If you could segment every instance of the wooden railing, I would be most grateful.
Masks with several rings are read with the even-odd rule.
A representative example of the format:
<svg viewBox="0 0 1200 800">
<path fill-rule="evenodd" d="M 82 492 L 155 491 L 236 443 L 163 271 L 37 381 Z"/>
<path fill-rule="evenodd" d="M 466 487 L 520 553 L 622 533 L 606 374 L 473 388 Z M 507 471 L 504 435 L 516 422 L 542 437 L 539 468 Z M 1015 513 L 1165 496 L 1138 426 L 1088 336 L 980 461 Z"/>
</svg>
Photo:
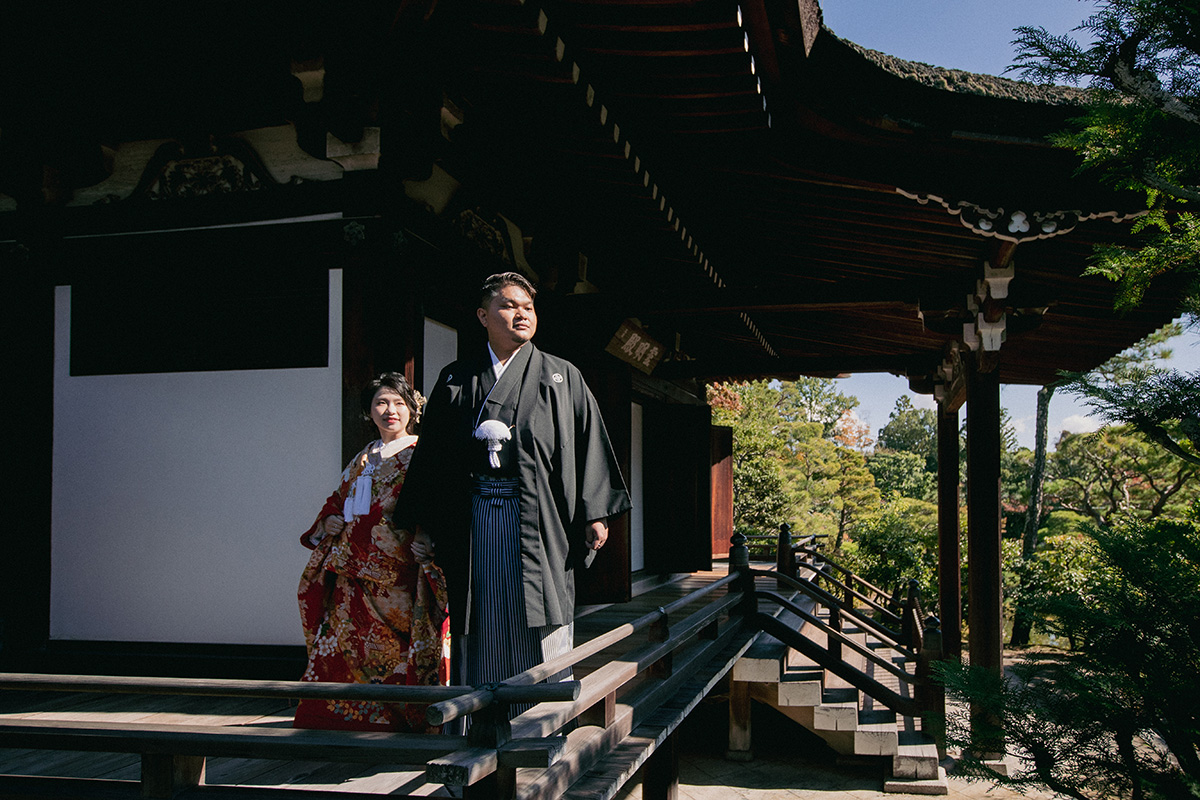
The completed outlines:
<svg viewBox="0 0 1200 800">
<path fill-rule="evenodd" d="M 609 752 L 698 669 L 740 634 L 749 639 L 744 617 L 734 611 L 744 601 L 740 593 L 727 591 L 741 576 L 736 572 L 595 638 L 565 654 L 493 686 L 398 686 L 301 682 L 17 674 L 0 674 L 0 689 L 50 691 L 336 699 L 427 704 L 428 722 L 438 726 L 469 715 L 472 723 L 466 736 L 284 729 L 247 726 L 194 726 L 11 719 L 0 722 L 0 747 L 140 753 L 142 757 L 141 796 L 166 798 L 203 790 L 205 757 L 219 756 L 423 765 L 428 781 L 463 786 L 474 797 L 513 797 L 517 768 L 536 767 L 544 770 L 536 785 L 523 787 L 522 797 L 560 797 L 565 780 L 577 775 L 580 764 Z M 543 680 L 642 632 L 647 640 L 577 681 L 544 684 Z M 571 723 L 591 729 L 576 748 L 570 768 L 555 770 L 567 742 L 557 733 Z M 536 703 L 534 707 L 510 721 L 507 708 L 514 703 Z M 25 783 L 19 791 L 0 777 L 0 797 L 27 792 Z M 113 793 L 118 787 L 91 782 L 90 790 Z M 672 615 L 697 602 L 703 605 L 678 620 Z"/>
<path fill-rule="evenodd" d="M 937 713 L 943 708 L 939 692 L 928 680 L 929 664 L 940 657 L 936 619 L 922 620 L 920 597 L 913 583 L 899 615 L 883 616 L 877 598 L 857 587 L 876 588 L 831 562 L 816 549 L 814 537 L 794 547 L 789 529 L 779 535 L 790 555 L 789 572 L 751 568 L 745 536 L 734 535 L 727 576 L 494 686 L 412 687 L 326 683 L 17 674 L 0 674 L 0 689 L 120 693 L 341 699 L 427 704 L 427 721 L 436 726 L 471 717 L 466 736 L 282 729 L 250 726 L 192 726 L 9 719 L 0 723 L 0 747 L 11 747 L 139 753 L 142 757 L 141 796 L 165 798 L 203 792 L 205 757 L 222 756 L 423 765 L 427 781 L 463 787 L 466 797 L 516 798 L 518 768 L 537 767 L 541 773 L 521 785 L 521 798 L 557 798 L 591 766 L 624 744 L 632 731 L 683 691 L 689 699 L 671 713 L 674 726 L 732 666 L 760 630 L 801 652 L 902 715 Z M 642 633 L 646 639 L 576 681 L 546 684 L 546 680 Z M 848 620 L 872 638 L 916 659 L 917 671 L 913 676 L 842 630 Z M 825 634 L 825 647 L 760 608 L 771 602 Z M 909 688 L 899 693 L 845 662 L 850 651 Z M 780 591 L 801 593 L 828 612 L 824 619 Z M 0 797 L 26 794 L 26 785 L 5 792 L 6 777 L 0 777 Z M 510 721 L 510 704 L 536 704 Z M 773 579 L 777 591 L 758 589 L 756 579 Z M 563 758 L 567 744 L 561 732 L 572 728 L 569 759 Z M 99 782 L 78 789 L 82 796 L 101 789 Z"/>
<path fill-rule="evenodd" d="M 825 613 L 825 620 L 773 592 L 755 592 L 755 598 L 777 603 L 824 634 L 827 644 L 824 649 L 799 632 L 786 629 L 773 615 L 756 615 L 753 623 L 900 714 L 944 717 L 944 693 L 931 679 L 931 665 L 942 658 L 940 626 L 936 617 L 924 615 L 918 582 L 909 580 L 902 595 L 899 588 L 891 595 L 821 552 L 813 541 L 797 543 L 787 523 L 780 525 L 776 572 L 751 571 L 760 575 L 773 575 L 779 588 L 789 587 L 812 599 Z M 863 646 L 843 632 L 846 622 L 854 622 L 866 636 L 909 657 L 915 664 L 915 674 L 896 667 L 890 660 L 879 658 L 871 646 Z M 846 662 L 843 649 L 850 649 L 878 669 L 894 676 L 906 690 L 899 694 Z"/>
</svg>

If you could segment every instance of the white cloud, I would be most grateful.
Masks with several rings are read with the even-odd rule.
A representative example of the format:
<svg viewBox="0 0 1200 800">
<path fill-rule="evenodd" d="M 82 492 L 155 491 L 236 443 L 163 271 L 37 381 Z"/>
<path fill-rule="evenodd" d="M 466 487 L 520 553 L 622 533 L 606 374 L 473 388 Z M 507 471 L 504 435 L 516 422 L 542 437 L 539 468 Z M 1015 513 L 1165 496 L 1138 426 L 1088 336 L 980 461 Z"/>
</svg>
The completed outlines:
<svg viewBox="0 0 1200 800">
<path fill-rule="evenodd" d="M 1035 419 L 1030 416 L 1015 418 L 1010 416 L 1010 422 L 1015 432 L 1019 435 L 1023 435 L 1032 432 L 1031 425 Z"/>
<path fill-rule="evenodd" d="M 1096 418 L 1083 414 L 1073 414 L 1062 419 L 1059 426 L 1062 431 L 1068 431 L 1074 433 L 1094 432 L 1102 426 L 1102 422 Z"/>
</svg>

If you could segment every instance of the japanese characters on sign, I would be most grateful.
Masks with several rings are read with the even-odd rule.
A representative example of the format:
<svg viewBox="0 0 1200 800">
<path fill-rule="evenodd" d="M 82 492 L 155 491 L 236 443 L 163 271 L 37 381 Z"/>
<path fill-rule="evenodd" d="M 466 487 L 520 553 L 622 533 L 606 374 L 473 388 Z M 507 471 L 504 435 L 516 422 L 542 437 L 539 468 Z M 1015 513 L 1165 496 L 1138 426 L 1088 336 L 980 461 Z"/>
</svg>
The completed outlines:
<svg viewBox="0 0 1200 800">
<path fill-rule="evenodd" d="M 644 330 L 626 319 L 621 325 L 607 346 L 606 351 L 637 368 L 647 374 L 651 374 L 665 354 L 665 347 L 653 339 Z"/>
</svg>

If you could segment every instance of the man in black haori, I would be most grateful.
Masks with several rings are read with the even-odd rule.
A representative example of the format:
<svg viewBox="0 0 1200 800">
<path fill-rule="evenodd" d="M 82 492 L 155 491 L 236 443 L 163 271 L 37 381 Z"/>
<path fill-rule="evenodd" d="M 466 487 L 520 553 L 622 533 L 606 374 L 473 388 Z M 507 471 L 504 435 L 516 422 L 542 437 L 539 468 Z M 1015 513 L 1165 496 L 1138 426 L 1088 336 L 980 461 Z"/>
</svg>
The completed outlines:
<svg viewBox="0 0 1200 800">
<path fill-rule="evenodd" d="M 597 405 L 577 368 L 566 360 L 541 352 L 531 341 L 537 326 L 533 286 L 519 273 L 491 275 L 484 283 L 477 316 L 487 332 L 488 344 L 475 357 L 457 360 L 442 371 L 424 412 L 421 433 L 395 513 L 396 524 L 415 530 L 418 547 L 434 548 L 446 577 L 450 598 L 454 681 L 477 685 L 501 681 L 572 649 L 576 569 L 587 566 L 608 537 L 607 519 L 630 509 L 630 501 Z"/>
</svg>

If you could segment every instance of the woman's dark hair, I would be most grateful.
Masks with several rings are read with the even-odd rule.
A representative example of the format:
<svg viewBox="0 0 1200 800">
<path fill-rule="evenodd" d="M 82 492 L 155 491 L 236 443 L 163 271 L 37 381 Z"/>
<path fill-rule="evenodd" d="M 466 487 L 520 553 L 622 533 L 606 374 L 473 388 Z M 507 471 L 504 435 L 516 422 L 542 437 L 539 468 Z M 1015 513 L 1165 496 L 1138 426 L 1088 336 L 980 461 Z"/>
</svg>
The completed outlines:
<svg viewBox="0 0 1200 800">
<path fill-rule="evenodd" d="M 385 372 L 366 384 L 362 390 L 360 397 L 360 402 L 363 415 L 366 420 L 370 421 L 373 401 L 377 392 L 382 388 L 388 388 L 401 396 L 410 411 L 410 419 L 405 432 L 412 434 L 416 432 L 421 410 L 421 405 L 417 398 L 417 394 L 402 373 L 393 372 Z"/>
</svg>

